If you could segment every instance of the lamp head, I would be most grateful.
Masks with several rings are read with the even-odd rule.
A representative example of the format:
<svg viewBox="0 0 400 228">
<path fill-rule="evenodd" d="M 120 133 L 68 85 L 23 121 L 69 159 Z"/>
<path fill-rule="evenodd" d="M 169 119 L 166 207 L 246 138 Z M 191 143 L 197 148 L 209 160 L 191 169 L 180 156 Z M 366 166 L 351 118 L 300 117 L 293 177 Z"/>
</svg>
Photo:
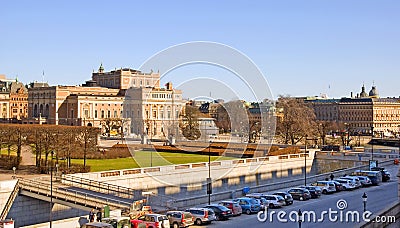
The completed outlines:
<svg viewBox="0 0 400 228">
<path fill-rule="evenodd" d="M 367 195 L 364 191 L 364 194 L 362 196 L 363 201 L 366 202 L 367 200 Z"/>
</svg>

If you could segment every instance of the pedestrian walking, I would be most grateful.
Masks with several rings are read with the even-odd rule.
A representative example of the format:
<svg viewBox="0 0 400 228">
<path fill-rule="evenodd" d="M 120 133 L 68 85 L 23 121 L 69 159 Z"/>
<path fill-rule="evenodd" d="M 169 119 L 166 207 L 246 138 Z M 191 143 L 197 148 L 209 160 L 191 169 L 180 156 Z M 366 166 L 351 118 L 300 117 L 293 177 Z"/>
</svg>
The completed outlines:
<svg viewBox="0 0 400 228">
<path fill-rule="evenodd" d="M 94 213 L 94 209 L 90 209 L 92 210 L 89 212 L 89 220 L 90 222 L 94 222 L 94 218 L 95 214 Z"/>
<path fill-rule="evenodd" d="M 101 222 L 102 217 L 102 213 L 101 209 L 99 209 L 96 214 L 96 218 L 97 222 Z"/>
<path fill-rule="evenodd" d="M 334 176 L 332 172 L 330 176 L 331 182 L 334 178 Z"/>
</svg>

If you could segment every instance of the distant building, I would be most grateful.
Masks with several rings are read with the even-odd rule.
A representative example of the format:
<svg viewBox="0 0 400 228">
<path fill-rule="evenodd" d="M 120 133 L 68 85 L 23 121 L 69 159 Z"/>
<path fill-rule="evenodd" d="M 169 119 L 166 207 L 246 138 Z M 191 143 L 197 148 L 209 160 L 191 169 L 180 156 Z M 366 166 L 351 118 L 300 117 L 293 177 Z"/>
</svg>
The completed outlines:
<svg viewBox="0 0 400 228">
<path fill-rule="evenodd" d="M 104 68 L 102 63 L 97 72 L 92 72 L 92 80 L 96 82 L 98 86 L 102 87 L 118 89 L 127 89 L 131 87 L 160 87 L 159 81 L 160 79 L 160 74 L 152 72 L 148 73 L 144 73 L 140 71 L 128 68 L 115 69 L 115 70 L 108 72 L 104 72 Z"/>
<path fill-rule="evenodd" d="M 318 120 L 327 121 L 335 121 L 345 123 L 349 131 L 360 133 L 371 133 L 373 130 L 375 134 L 386 135 L 395 134 L 399 132 L 400 120 L 400 98 L 380 98 L 376 86 L 373 86 L 367 95 L 364 84 L 361 89 L 361 92 L 354 97 L 337 99 L 325 99 L 311 98 L 305 99 L 306 103 L 310 104 L 314 111 Z"/>
<path fill-rule="evenodd" d="M 29 119 L 25 122 L 30 123 L 82 126 L 91 126 L 103 128 L 103 134 L 105 130 L 105 124 L 107 120 L 116 119 L 121 120 L 124 134 L 146 135 L 156 138 L 163 138 L 171 134 L 171 128 L 174 123 L 177 126 L 179 119 L 179 112 L 184 103 L 182 99 L 182 91 L 173 89 L 171 83 L 167 83 L 166 88 L 159 88 L 160 73 L 143 73 L 139 71 L 127 68 L 106 72 L 105 73 L 102 64 L 97 72 L 92 74 L 92 79 L 80 86 L 50 86 L 46 83 L 32 83 L 28 90 L 28 113 Z"/>
<path fill-rule="evenodd" d="M 49 86 L 45 84 L 32 83 L 28 91 L 28 107 L 29 111 L 28 116 L 28 123 L 49 124 L 79 126 L 91 126 L 100 127 L 102 119 L 109 118 L 120 118 L 121 116 L 124 94 L 121 94 L 119 89 L 111 89 L 94 86 L 86 86 L 86 84 L 82 86 Z"/>
<path fill-rule="evenodd" d="M 14 123 L 19 121 L 27 117 L 28 91 L 24 84 L 18 81 L 18 79 L 6 79 L 5 75 L 0 75 L 0 114 L 1 122 L 10 122 Z"/>
<path fill-rule="evenodd" d="M 28 90 L 24 84 L 20 82 L 16 81 L 16 82 L 11 83 L 10 90 L 10 118 L 19 120 L 26 119 L 28 116 Z"/>
<path fill-rule="evenodd" d="M 165 88 L 155 87 L 137 87 L 139 88 L 131 87 L 127 92 L 126 100 L 124 101 L 125 117 L 131 120 L 131 133 L 138 135 L 145 135 L 151 139 L 167 139 L 171 136 L 175 136 L 179 135 L 178 128 L 181 110 L 186 102 L 182 98 L 182 90 L 177 90 L 172 87 L 172 83 L 167 83 Z"/>
</svg>

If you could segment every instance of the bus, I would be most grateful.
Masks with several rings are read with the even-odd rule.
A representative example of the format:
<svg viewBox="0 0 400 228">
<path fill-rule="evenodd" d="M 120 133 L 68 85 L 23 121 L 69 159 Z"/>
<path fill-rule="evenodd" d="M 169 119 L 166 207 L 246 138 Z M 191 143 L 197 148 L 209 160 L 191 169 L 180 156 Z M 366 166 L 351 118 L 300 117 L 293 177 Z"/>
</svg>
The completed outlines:
<svg viewBox="0 0 400 228">
<path fill-rule="evenodd" d="M 373 185 L 380 185 L 378 184 L 382 181 L 382 177 L 380 172 L 378 171 L 359 170 L 357 170 L 351 173 L 352 176 L 367 176 L 371 181 Z"/>
</svg>

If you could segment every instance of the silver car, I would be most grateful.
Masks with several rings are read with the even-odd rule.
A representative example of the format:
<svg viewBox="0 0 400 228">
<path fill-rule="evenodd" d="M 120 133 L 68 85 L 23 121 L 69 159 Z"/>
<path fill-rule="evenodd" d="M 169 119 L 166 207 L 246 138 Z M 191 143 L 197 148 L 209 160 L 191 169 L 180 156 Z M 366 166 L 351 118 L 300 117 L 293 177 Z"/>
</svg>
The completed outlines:
<svg viewBox="0 0 400 228">
<path fill-rule="evenodd" d="M 362 187 L 361 183 L 358 177 L 356 176 L 343 176 L 345 177 L 340 177 L 340 179 L 344 179 L 353 180 L 355 183 L 355 187 L 358 188 Z"/>
<path fill-rule="evenodd" d="M 193 217 L 194 222 L 196 225 L 209 224 L 213 221 L 217 220 L 214 212 L 212 209 L 204 208 L 189 208 L 191 209 L 187 209 L 186 211 L 191 213 Z"/>
</svg>

